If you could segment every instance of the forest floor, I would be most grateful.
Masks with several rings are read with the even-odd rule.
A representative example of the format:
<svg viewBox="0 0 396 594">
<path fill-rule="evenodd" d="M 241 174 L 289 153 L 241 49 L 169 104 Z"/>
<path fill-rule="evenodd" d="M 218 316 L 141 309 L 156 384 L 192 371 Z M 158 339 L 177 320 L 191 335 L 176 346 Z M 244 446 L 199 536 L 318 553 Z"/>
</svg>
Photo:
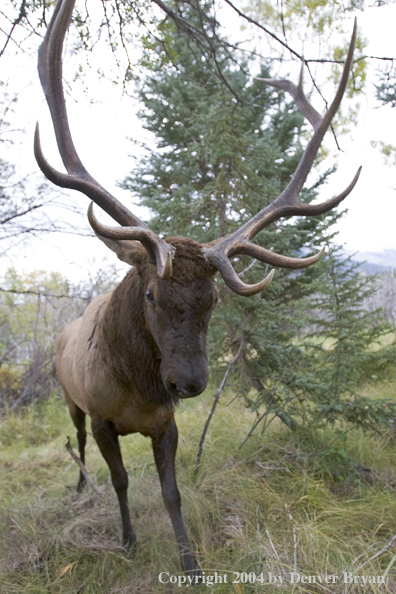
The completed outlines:
<svg viewBox="0 0 396 594">
<path fill-rule="evenodd" d="M 178 481 L 191 544 L 204 573 L 205 583 L 195 587 L 194 592 L 206 592 L 247 594 L 259 592 L 366 593 L 396 593 L 396 429 L 387 429 L 380 435 L 351 430 L 345 446 L 332 441 L 331 434 L 318 436 L 306 429 L 293 433 L 275 419 L 261 435 L 258 431 L 239 449 L 254 420 L 253 414 L 231 394 L 224 394 L 208 431 L 199 473 L 193 474 L 200 436 L 216 390 L 208 388 L 203 396 L 178 406 L 177 419 L 180 435 L 177 462 Z M 183 578 L 171 524 L 163 504 L 149 440 L 137 434 L 122 438 L 123 457 L 130 477 L 129 502 L 139 545 L 133 558 L 120 547 L 120 521 L 117 500 L 109 479 L 109 472 L 91 436 L 88 440 L 86 466 L 101 493 L 88 487 L 80 495 L 75 490 L 79 470 L 64 446 L 68 435 L 76 448 L 75 432 L 63 401 L 55 396 L 48 401 L 32 405 L 17 414 L 6 413 L 0 421 L 0 594 L 156 594 L 181 591 Z M 395 378 L 365 386 L 365 393 L 380 397 L 396 398 Z"/>
</svg>

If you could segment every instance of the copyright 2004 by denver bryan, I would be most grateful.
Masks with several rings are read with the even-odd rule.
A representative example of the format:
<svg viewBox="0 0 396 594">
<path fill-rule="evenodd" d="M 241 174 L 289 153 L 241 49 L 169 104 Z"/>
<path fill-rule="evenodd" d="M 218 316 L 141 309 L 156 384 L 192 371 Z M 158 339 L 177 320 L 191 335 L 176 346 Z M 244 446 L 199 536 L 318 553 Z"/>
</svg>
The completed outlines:
<svg viewBox="0 0 396 594">
<path fill-rule="evenodd" d="M 226 572 L 218 571 L 208 572 L 202 571 L 201 576 L 190 576 L 182 574 L 174 574 L 164 571 L 159 574 L 158 579 L 161 584 L 172 584 L 178 587 L 187 587 L 199 584 L 211 587 L 217 584 L 271 584 L 275 585 L 288 584 L 320 584 L 329 586 L 339 584 L 358 584 L 362 586 L 373 584 L 387 584 L 387 577 L 383 575 L 358 575 L 348 572 L 344 572 L 339 575 L 327 574 L 322 575 L 318 574 L 309 575 L 301 574 L 297 572 L 290 572 L 280 576 L 270 572 L 253 573 L 255 572 Z"/>
</svg>

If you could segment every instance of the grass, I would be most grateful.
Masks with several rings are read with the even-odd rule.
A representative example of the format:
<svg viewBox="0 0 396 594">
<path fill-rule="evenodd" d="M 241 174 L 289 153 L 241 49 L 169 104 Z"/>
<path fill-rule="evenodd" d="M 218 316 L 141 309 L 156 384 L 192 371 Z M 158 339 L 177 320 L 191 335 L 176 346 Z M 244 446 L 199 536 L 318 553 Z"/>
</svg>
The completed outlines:
<svg viewBox="0 0 396 594">
<path fill-rule="evenodd" d="M 210 426 L 198 475 L 193 472 L 200 435 L 210 407 L 213 390 L 208 390 L 204 396 L 182 404 L 177 413 L 180 438 L 177 462 L 178 478 L 191 544 L 208 579 L 216 570 L 228 583 L 195 586 L 195 592 L 215 592 L 219 594 L 270 592 L 376 593 L 396 591 L 395 552 L 389 549 L 370 561 L 373 556 L 384 548 L 395 533 L 396 501 L 395 433 L 388 430 L 381 437 L 350 431 L 347 454 L 360 466 L 346 467 L 342 480 L 334 478 L 334 460 L 323 447 L 324 434 L 319 439 L 306 430 L 293 435 L 275 420 L 262 436 L 254 434 L 239 452 L 238 447 L 250 429 L 254 417 L 236 400 L 226 406 L 231 397 L 224 396 Z M 130 477 L 130 508 L 139 543 L 135 557 L 125 554 L 120 547 L 120 521 L 116 497 L 109 480 L 109 472 L 90 436 L 87 449 L 87 469 L 102 491 L 100 496 L 88 488 L 81 495 L 75 492 L 78 470 L 64 446 L 68 434 L 76 448 L 75 432 L 63 401 L 55 397 L 49 401 L 29 407 L 19 414 L 6 414 L 0 424 L 0 594 L 11 594 L 152 594 L 182 591 L 178 584 L 160 583 L 158 577 L 161 572 L 182 577 L 172 529 L 162 501 L 149 441 L 138 435 L 122 438 L 123 455 Z M 371 385 L 367 388 L 373 396 L 395 397 L 396 379 Z M 339 576 L 345 570 L 360 576 L 358 584 L 318 582 L 318 576 Z M 388 584 L 362 583 L 364 578 L 387 575 Z M 290 574 L 295 568 L 307 583 L 290 584 Z M 263 582 L 248 583 L 249 573 L 262 576 Z M 369 482 L 356 469 L 370 467 Z M 241 572 L 240 583 L 231 582 Z M 268 584 L 269 575 L 278 580 Z"/>
</svg>

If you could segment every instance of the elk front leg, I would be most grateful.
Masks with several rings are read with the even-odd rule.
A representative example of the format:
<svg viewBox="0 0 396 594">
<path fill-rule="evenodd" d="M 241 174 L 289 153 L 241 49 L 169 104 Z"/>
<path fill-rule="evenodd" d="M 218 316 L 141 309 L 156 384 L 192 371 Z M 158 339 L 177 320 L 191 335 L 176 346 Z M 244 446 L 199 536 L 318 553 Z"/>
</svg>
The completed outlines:
<svg viewBox="0 0 396 594">
<path fill-rule="evenodd" d="M 136 544 L 136 537 L 131 524 L 127 497 L 128 481 L 128 476 L 123 464 L 119 442 L 118 435 L 111 422 L 104 420 L 100 418 L 92 418 L 92 431 L 102 455 L 107 463 L 110 470 L 112 482 L 119 501 L 122 522 L 123 534 L 123 544 L 125 548 L 130 549 Z"/>
<path fill-rule="evenodd" d="M 175 477 L 175 458 L 178 440 L 178 431 L 174 418 L 171 418 L 152 439 L 153 450 L 156 465 L 159 475 L 161 486 L 163 499 L 174 529 L 180 554 L 182 566 L 185 572 L 192 576 L 201 576 L 200 568 L 190 550 L 185 527 L 181 512 L 181 500 Z"/>
</svg>

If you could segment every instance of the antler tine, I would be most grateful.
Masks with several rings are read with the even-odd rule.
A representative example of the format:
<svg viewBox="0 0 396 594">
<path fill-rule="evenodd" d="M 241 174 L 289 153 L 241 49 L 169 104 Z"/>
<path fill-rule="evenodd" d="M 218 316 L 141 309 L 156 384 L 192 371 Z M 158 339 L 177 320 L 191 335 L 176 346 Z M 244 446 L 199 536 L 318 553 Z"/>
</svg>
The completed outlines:
<svg viewBox="0 0 396 594">
<path fill-rule="evenodd" d="M 331 122 L 339 107 L 346 89 L 350 71 L 351 69 L 357 33 L 357 22 L 355 18 L 353 31 L 349 47 L 340 82 L 335 96 L 329 108 L 322 118 L 309 102 L 302 90 L 302 74 L 300 74 L 300 81 L 298 87 L 289 82 L 290 88 L 286 89 L 296 101 L 297 106 L 308 120 L 314 128 L 315 132 L 307 146 L 296 170 L 291 180 L 286 188 L 279 198 L 295 200 L 298 204 L 297 198 L 304 184 L 313 164 L 322 141 Z M 297 89 L 296 93 L 291 87 Z M 265 84 L 272 84 L 267 81 Z M 290 81 L 283 81 L 287 83 Z"/>
<path fill-rule="evenodd" d="M 85 194 L 121 225 L 133 226 L 135 230 L 135 239 L 141 241 L 146 249 L 151 260 L 156 263 L 158 274 L 162 276 L 169 260 L 167 256 L 173 252 L 174 248 L 152 232 L 147 225 L 134 215 L 92 177 L 81 162 L 73 142 L 69 125 L 62 83 L 62 56 L 64 37 L 69 26 L 74 6 L 76 0 L 58 0 L 43 42 L 39 50 L 38 70 L 41 83 L 50 111 L 59 151 L 64 165 L 68 174 L 59 172 L 51 166 L 45 158 L 42 151 L 38 124 L 36 128 L 34 146 L 35 157 L 40 168 L 46 177 L 53 183 L 61 187 L 77 190 Z"/>
<path fill-rule="evenodd" d="M 340 194 L 320 204 L 306 204 L 299 201 L 298 196 L 307 178 L 325 134 L 342 100 L 347 84 L 352 63 L 357 31 L 356 19 L 341 79 L 335 96 L 329 108 L 322 117 L 309 102 L 303 91 L 303 73 L 301 69 L 298 86 L 288 80 L 268 79 L 256 79 L 267 85 L 284 90 L 292 96 L 298 108 L 311 124 L 314 129 L 314 133 L 305 150 L 298 166 L 289 183 L 280 196 L 254 216 L 239 229 L 221 240 L 204 247 L 205 256 L 212 265 L 218 268 L 224 279 L 235 292 L 245 295 L 259 293 L 258 285 L 244 285 L 243 291 L 239 290 L 241 281 L 232 267 L 228 265 L 230 257 L 242 253 L 271 264 L 287 268 L 303 268 L 317 262 L 323 255 L 323 250 L 315 256 L 308 258 L 290 258 L 271 252 L 249 241 L 261 230 L 282 217 L 301 215 L 318 215 L 327 212 L 338 205 L 352 190 L 356 184 L 360 174 L 361 168 L 359 168 L 350 185 Z M 232 275 L 233 281 L 229 281 Z"/>
<path fill-rule="evenodd" d="M 159 247 L 156 241 L 157 237 L 152 230 L 148 228 L 140 228 L 132 226 L 126 226 L 115 228 L 104 225 L 98 221 L 93 212 L 93 201 L 89 206 L 87 214 L 90 225 L 96 234 L 100 237 L 115 240 L 137 240 L 141 242 L 149 253 L 154 246 L 154 261 L 158 261 L 161 257 L 161 253 L 159 253 Z M 166 255 L 161 272 L 157 271 L 161 279 L 170 279 L 172 272 L 172 254 L 175 249 L 171 246 L 171 248 Z M 164 242 L 166 246 L 171 245 Z"/>
<path fill-rule="evenodd" d="M 303 80 L 304 62 L 302 62 L 299 79 L 299 83 L 297 86 L 292 82 L 287 80 L 271 79 L 256 77 L 254 77 L 254 80 L 275 88 L 277 88 L 289 93 L 293 98 L 298 108 L 302 114 L 309 122 L 315 131 L 316 131 L 322 121 L 322 117 L 307 99 L 303 90 Z"/>
<path fill-rule="evenodd" d="M 248 285 L 242 282 L 234 270 L 230 261 L 226 258 L 223 263 L 221 274 L 227 285 L 236 293 L 243 296 L 250 296 L 254 294 L 260 293 L 267 289 L 273 278 L 275 272 L 273 268 L 268 275 L 259 283 L 252 285 Z"/>
</svg>

